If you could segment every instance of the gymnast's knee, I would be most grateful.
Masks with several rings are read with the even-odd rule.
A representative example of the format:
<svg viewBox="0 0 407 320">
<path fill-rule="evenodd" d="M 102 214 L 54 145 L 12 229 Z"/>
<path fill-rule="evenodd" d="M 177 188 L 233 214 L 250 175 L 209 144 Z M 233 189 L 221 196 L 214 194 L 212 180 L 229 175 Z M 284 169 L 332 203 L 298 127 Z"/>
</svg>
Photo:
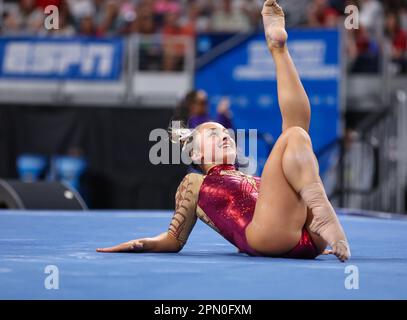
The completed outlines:
<svg viewBox="0 0 407 320">
<path fill-rule="evenodd" d="M 284 138 L 287 140 L 287 143 L 294 142 L 309 144 L 311 144 L 311 139 L 307 131 L 303 128 L 299 126 L 294 126 L 287 128 L 283 133 Z"/>
</svg>

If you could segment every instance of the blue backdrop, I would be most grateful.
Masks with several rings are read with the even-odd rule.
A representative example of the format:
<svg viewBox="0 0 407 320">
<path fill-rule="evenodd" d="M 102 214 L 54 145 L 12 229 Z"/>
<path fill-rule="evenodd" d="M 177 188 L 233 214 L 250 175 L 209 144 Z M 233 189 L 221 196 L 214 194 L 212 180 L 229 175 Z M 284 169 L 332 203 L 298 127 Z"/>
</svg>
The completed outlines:
<svg viewBox="0 0 407 320">
<path fill-rule="evenodd" d="M 216 110 L 216 105 L 221 97 L 227 96 L 231 99 L 235 128 L 249 129 L 251 128 L 270 133 L 276 140 L 280 134 L 282 122 L 277 99 L 277 84 L 275 74 L 275 67 L 265 41 L 264 33 L 253 36 L 230 51 L 218 57 L 197 71 L 196 78 L 196 87 L 206 90 L 209 94 L 212 115 Z M 341 74 L 340 35 L 337 30 L 289 30 L 289 44 L 290 51 L 310 100 L 312 107 L 312 118 L 310 132 L 316 153 L 320 150 L 337 139 L 341 132 L 340 113 L 340 86 Z M 264 146 L 259 144 L 259 173 L 267 156 Z M 325 171 L 329 165 L 322 162 L 320 171 Z"/>
</svg>

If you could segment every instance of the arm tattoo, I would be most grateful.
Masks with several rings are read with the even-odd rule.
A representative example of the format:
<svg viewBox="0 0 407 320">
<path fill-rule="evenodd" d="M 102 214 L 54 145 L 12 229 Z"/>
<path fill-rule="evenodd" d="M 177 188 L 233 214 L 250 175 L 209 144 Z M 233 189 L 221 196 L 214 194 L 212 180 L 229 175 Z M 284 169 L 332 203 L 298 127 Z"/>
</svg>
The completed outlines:
<svg viewBox="0 0 407 320">
<path fill-rule="evenodd" d="M 175 206 L 175 212 L 168 230 L 169 234 L 177 239 L 182 247 L 184 246 L 197 220 L 196 210 L 200 185 L 198 177 L 200 176 L 191 174 L 186 176 L 178 187 L 175 198 L 176 205 Z"/>
</svg>

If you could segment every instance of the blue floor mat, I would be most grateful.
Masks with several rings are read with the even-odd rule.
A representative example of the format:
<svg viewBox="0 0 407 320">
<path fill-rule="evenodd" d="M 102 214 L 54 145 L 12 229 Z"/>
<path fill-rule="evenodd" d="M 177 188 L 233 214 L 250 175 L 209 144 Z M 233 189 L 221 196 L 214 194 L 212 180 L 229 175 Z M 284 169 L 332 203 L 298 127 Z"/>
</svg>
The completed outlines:
<svg viewBox="0 0 407 320">
<path fill-rule="evenodd" d="M 95 252 L 95 248 L 113 245 L 136 238 L 154 236 L 167 230 L 172 214 L 166 211 L 106 212 L 52 212 L 0 211 L 0 299 L 309 299 L 407 299 L 407 220 L 388 220 L 344 215 L 340 216 L 352 247 L 352 259 L 343 265 L 333 256 L 322 256 L 314 260 L 301 260 L 252 257 L 238 253 L 237 249 L 200 221 L 196 225 L 187 244 L 179 254 L 103 254 Z M 43 272 L 48 265 L 55 265 L 59 271 L 59 290 L 49 290 L 45 288 L 46 278 L 50 275 Z M 355 280 L 357 270 L 359 278 L 358 289 L 347 289 L 350 275 Z M 351 269 L 351 274 L 345 273 L 347 267 Z"/>
</svg>

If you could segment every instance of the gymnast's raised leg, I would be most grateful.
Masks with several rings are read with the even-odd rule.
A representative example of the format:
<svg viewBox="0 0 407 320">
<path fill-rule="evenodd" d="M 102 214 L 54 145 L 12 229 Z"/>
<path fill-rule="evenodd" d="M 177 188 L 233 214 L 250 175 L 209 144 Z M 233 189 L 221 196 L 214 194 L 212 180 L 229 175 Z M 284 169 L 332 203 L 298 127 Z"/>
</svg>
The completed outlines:
<svg viewBox="0 0 407 320">
<path fill-rule="evenodd" d="M 308 230 L 319 252 L 323 252 L 327 244 L 332 247 L 332 251 L 342 262 L 350 258 L 350 252 L 346 236 L 332 206 L 327 197 L 321 180 L 319 176 L 319 169 L 317 160 L 312 149 L 312 144 L 308 134 L 311 113 L 309 101 L 287 47 L 287 36 L 283 11 L 275 0 L 266 0 L 262 12 L 268 47 L 276 65 L 279 103 L 283 121 L 283 131 L 268 159 L 262 174 L 259 194 L 253 219 L 246 229 L 246 236 L 249 244 L 260 253 L 267 255 L 280 255 L 289 251 L 299 243 L 304 227 Z"/>
</svg>

